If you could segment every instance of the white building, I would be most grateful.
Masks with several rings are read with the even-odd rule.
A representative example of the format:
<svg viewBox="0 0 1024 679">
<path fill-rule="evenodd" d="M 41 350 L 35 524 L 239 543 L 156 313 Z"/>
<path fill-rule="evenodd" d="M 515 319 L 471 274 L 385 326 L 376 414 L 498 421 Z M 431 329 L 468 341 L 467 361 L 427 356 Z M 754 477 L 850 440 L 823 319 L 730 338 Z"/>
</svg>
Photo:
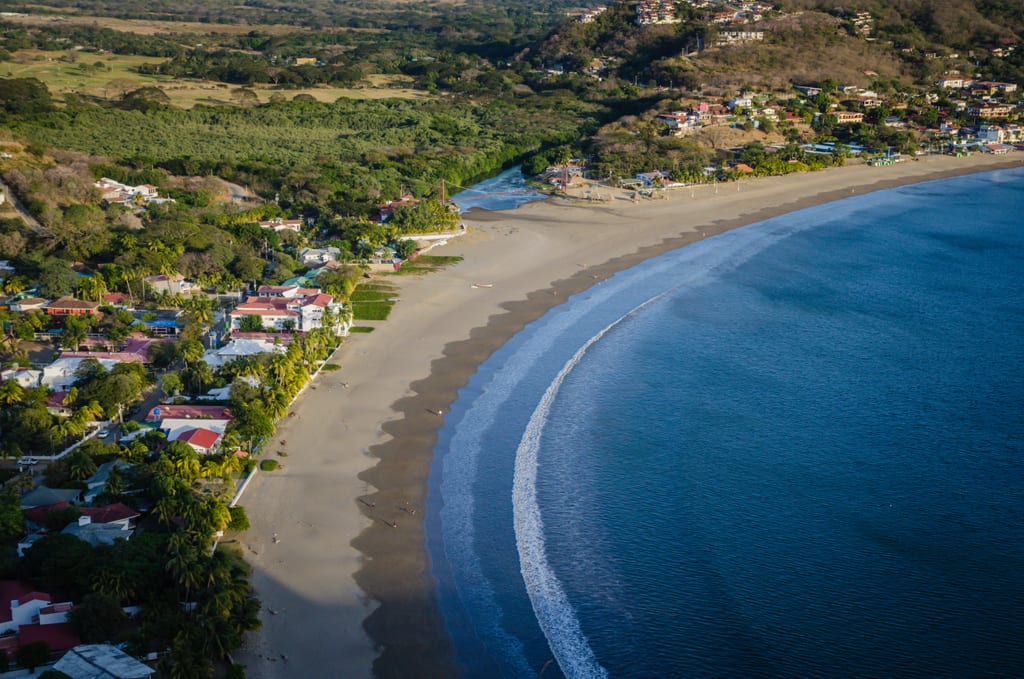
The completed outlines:
<svg viewBox="0 0 1024 679">
<path fill-rule="evenodd" d="M 189 432 L 199 428 L 207 430 L 223 436 L 231 420 L 227 419 L 181 418 L 166 418 L 160 421 L 159 429 L 165 433 L 168 442 L 173 442 Z"/>
<path fill-rule="evenodd" d="M 286 352 L 286 346 L 262 339 L 234 339 L 223 347 L 208 351 L 204 354 L 203 359 L 211 368 L 216 369 L 235 360 L 264 353 L 282 353 Z"/>
<path fill-rule="evenodd" d="M 329 246 L 325 248 L 306 248 L 300 251 L 300 258 L 304 266 L 320 266 L 332 261 L 337 261 L 341 254 L 341 250 L 334 246 Z"/>
<path fill-rule="evenodd" d="M 276 232 L 287 231 L 300 232 L 303 223 L 303 219 L 289 219 L 275 218 L 270 220 L 263 220 L 257 222 L 260 227 L 273 230 Z"/>
<path fill-rule="evenodd" d="M 168 198 L 160 199 L 157 187 L 149 184 L 134 186 L 124 184 L 109 178 L 104 177 L 93 184 L 100 192 L 102 200 L 111 203 L 130 205 L 141 202 L 146 203 L 155 201 L 166 202 L 174 202 Z"/>
<path fill-rule="evenodd" d="M 229 314 L 232 330 L 240 330 L 243 317 L 254 316 L 260 319 L 264 329 L 277 331 L 288 329 L 305 332 L 321 327 L 324 311 L 329 308 L 340 316 L 341 305 L 334 302 L 333 297 L 313 288 L 300 288 L 296 286 L 261 286 L 258 290 L 258 296 L 249 298 L 235 307 Z"/>
<path fill-rule="evenodd" d="M 78 379 L 77 373 L 82 361 L 91 359 L 83 357 L 64 357 L 57 359 L 49 365 L 43 368 L 40 383 L 51 391 L 68 391 Z M 120 362 L 114 359 L 96 357 L 96 359 L 106 370 L 110 370 Z"/>
</svg>

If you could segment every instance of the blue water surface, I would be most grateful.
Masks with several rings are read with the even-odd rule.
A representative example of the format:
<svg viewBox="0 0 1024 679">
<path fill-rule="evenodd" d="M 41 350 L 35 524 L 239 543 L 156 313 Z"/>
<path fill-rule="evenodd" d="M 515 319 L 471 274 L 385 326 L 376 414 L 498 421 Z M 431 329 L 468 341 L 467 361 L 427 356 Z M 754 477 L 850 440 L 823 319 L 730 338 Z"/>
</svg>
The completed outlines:
<svg viewBox="0 0 1024 679">
<path fill-rule="evenodd" d="M 442 432 L 431 476 L 428 534 L 441 605 L 467 675 L 661 677 L 746 676 L 911 676 L 916 677 L 1019 676 L 1024 663 L 1024 257 L 1024 171 L 1014 170 L 926 183 L 831 203 L 723 234 L 645 263 L 575 297 L 520 333 L 481 367 L 457 400 Z"/>
<path fill-rule="evenodd" d="M 490 210 L 502 210 L 513 209 L 525 203 L 543 199 L 548 197 L 527 184 L 518 165 L 464 190 L 453 196 L 452 201 L 463 210 L 475 208 Z"/>
</svg>

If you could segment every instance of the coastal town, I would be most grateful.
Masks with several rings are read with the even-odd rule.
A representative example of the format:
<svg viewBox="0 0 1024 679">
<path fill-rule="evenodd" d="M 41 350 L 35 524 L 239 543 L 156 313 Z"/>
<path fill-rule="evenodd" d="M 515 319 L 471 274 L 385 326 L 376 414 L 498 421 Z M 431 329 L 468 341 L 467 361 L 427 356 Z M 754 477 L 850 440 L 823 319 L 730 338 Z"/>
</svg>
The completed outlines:
<svg viewBox="0 0 1024 679">
<path fill-rule="evenodd" d="M 26 11 L 8 17 L 0 107 L 10 127 L 0 138 L 0 541 L 8 550 L 0 565 L 0 671 L 59 672 L 72 676 L 178 677 L 312 676 L 339 653 L 301 632 L 299 623 L 333 630 L 352 676 L 367 676 L 379 653 L 410 676 L 420 648 L 431 648 L 431 668 L 450 668 L 423 547 L 430 450 L 457 392 L 483 358 L 544 311 L 634 262 L 761 218 L 847 195 L 946 176 L 1010 167 L 1024 159 L 1024 95 L 1005 67 L 1021 57 L 1017 36 L 993 32 L 968 48 L 899 42 L 889 17 L 867 11 L 812 11 L 759 2 L 643 0 L 572 8 L 545 37 L 492 65 L 476 54 L 448 59 L 441 50 L 413 49 L 386 76 L 430 99 L 413 105 L 376 89 L 368 103 L 351 104 L 349 90 L 327 102 L 283 88 L 289 78 L 344 77 L 338 55 L 357 50 L 292 46 L 230 82 L 230 102 L 209 96 L 184 111 L 165 98 L 189 78 L 219 95 L 221 84 L 198 77 L 198 62 L 256 57 L 257 29 L 220 54 L 198 46 L 185 73 L 174 50 L 135 36 L 135 48 L 87 45 L 110 37 Z M 812 34 L 865 50 L 862 65 L 779 76 L 743 66 L 763 50 L 798 44 Z M 461 212 L 449 194 L 515 166 L 540 201 L 513 213 Z M 210 152 L 202 136 L 222 126 L 245 148 Z M 131 62 L 131 78 L 107 76 L 89 92 L 85 79 Z M 27 72 L 54 64 L 74 77 L 43 82 Z M 917 68 L 912 78 L 872 50 L 885 50 Z M 635 32 L 628 41 L 598 40 L 624 27 Z M 360 142 L 343 165 L 334 146 Z M 139 139 L 137 147 L 117 136 L 119 124 Z M 644 49 L 661 55 L 638 67 Z"/>
</svg>

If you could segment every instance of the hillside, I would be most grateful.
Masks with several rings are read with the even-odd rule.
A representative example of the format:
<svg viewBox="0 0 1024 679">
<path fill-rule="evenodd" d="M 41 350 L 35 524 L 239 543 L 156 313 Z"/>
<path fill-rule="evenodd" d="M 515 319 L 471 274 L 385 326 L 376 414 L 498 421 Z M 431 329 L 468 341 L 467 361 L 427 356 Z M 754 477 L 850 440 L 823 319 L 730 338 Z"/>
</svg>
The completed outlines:
<svg viewBox="0 0 1024 679">
<path fill-rule="evenodd" d="M 1024 33 L 1024 17 L 1018 4 L 999 0 L 867 0 L 853 5 L 837 0 L 788 0 L 778 5 L 780 11 L 765 10 L 755 21 L 742 11 L 732 20 L 715 22 L 715 15 L 732 6 L 721 2 L 699 9 L 683 2 L 676 7 L 674 24 L 637 25 L 635 3 L 617 3 L 590 23 L 566 22 L 531 50 L 528 57 L 544 65 L 561 64 L 568 70 L 584 70 L 591 65 L 608 65 L 606 72 L 632 81 L 663 86 L 681 85 L 693 88 L 698 85 L 722 88 L 740 86 L 780 87 L 788 83 L 832 79 L 866 86 L 874 79 L 904 83 L 928 81 L 948 69 L 980 69 L 990 77 L 1013 75 L 1020 66 L 1018 53 L 1005 59 L 999 48 L 1015 45 Z M 716 45 L 728 32 L 763 31 L 763 39 Z"/>
</svg>

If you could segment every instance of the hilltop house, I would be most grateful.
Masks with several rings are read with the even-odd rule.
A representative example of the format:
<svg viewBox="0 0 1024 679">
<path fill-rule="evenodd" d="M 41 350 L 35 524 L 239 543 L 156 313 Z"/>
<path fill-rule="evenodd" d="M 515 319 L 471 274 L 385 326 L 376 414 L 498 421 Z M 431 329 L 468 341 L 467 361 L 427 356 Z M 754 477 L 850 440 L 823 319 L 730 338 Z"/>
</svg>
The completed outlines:
<svg viewBox="0 0 1024 679">
<path fill-rule="evenodd" d="M 192 284 L 185 280 L 184 276 L 180 274 L 176 274 L 168 275 L 163 274 L 159 275 L 149 276 L 144 279 L 146 284 L 158 294 L 165 293 L 169 295 L 186 295 L 191 293 L 193 289 Z"/>
<path fill-rule="evenodd" d="M 274 219 L 258 221 L 258 225 L 263 228 L 272 230 L 276 232 L 287 231 L 300 232 L 303 223 L 303 219 L 290 219 L 274 218 Z"/>
<path fill-rule="evenodd" d="M 104 177 L 93 184 L 99 190 L 102 200 L 108 203 L 115 204 L 131 205 L 139 203 L 160 202 L 172 201 L 172 199 L 160 199 L 157 187 L 149 184 L 134 186 L 128 185 L 109 178 Z"/>
</svg>

